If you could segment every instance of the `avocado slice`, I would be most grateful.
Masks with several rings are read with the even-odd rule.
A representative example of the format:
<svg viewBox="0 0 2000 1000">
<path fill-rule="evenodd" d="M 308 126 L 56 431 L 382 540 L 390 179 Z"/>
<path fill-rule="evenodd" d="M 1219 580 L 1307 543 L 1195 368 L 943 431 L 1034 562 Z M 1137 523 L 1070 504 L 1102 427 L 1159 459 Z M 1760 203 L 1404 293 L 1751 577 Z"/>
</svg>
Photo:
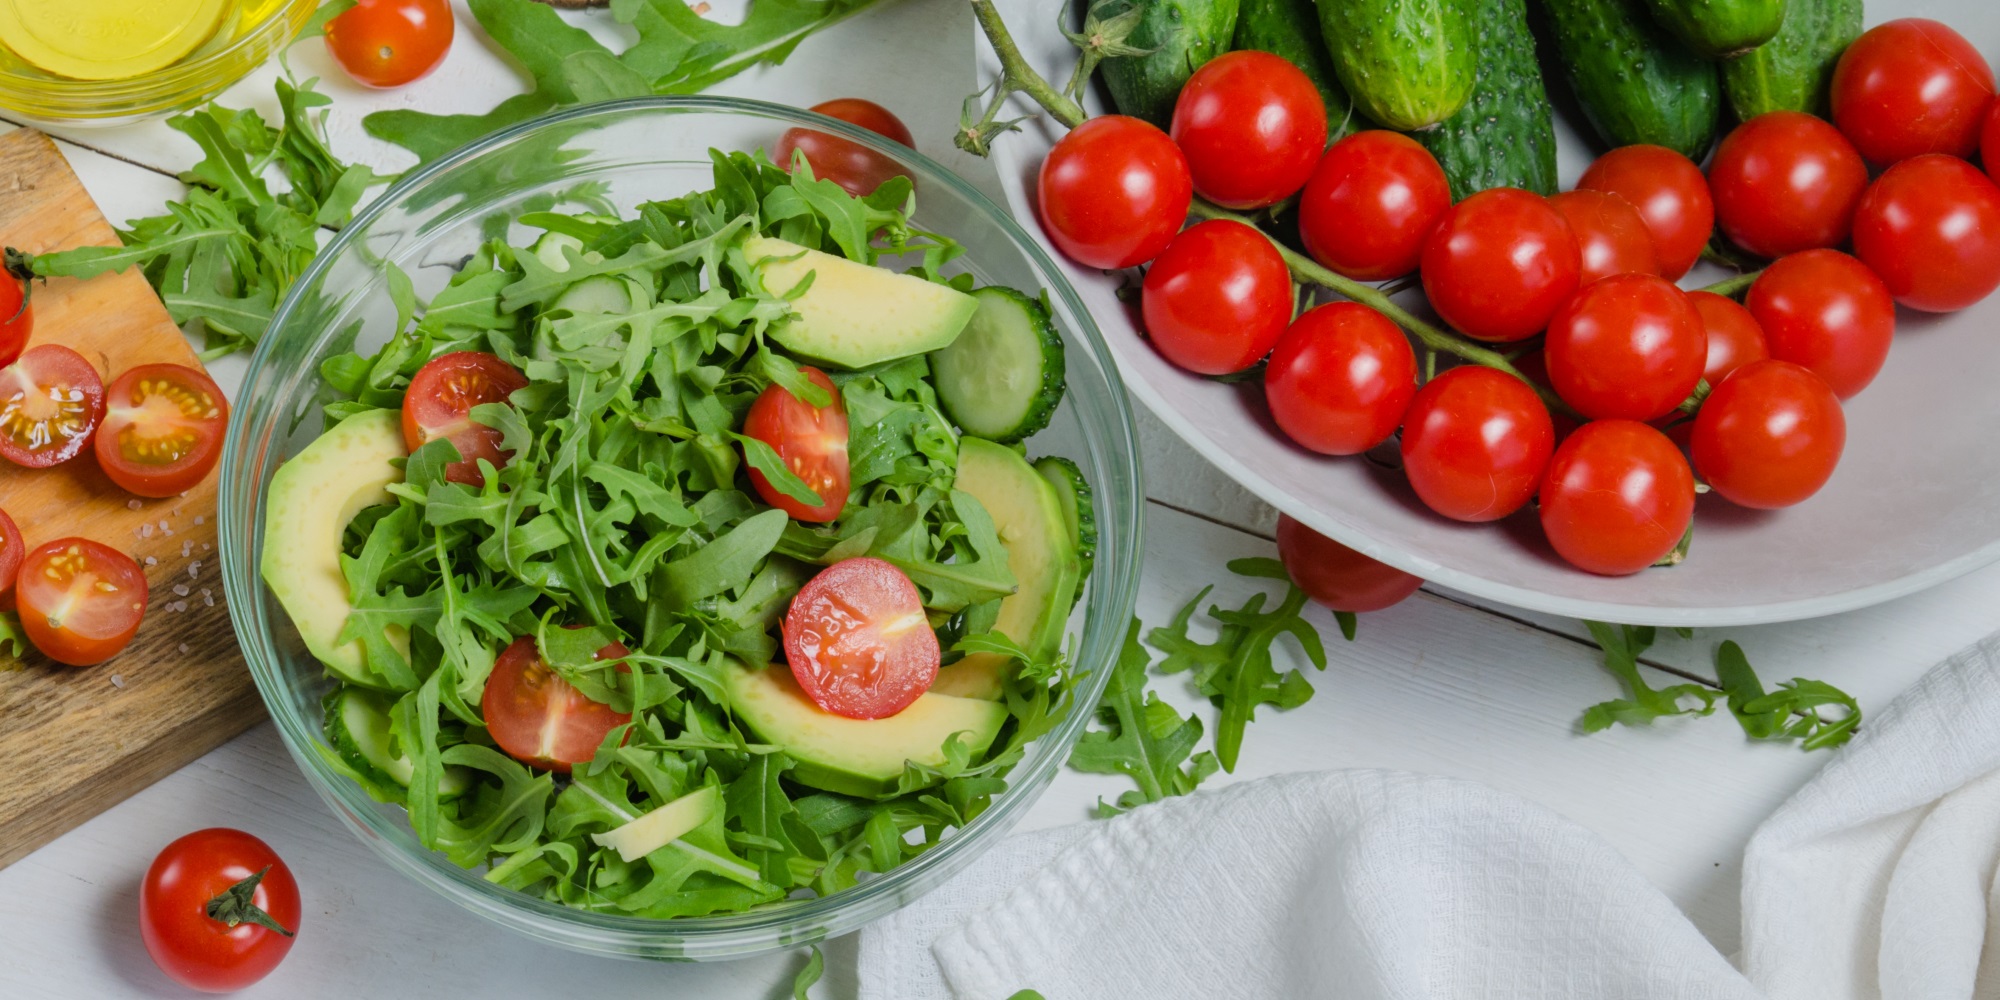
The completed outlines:
<svg viewBox="0 0 2000 1000">
<path fill-rule="evenodd" d="M 838 368 L 857 369 L 946 347 L 960 335 L 979 307 L 974 297 L 926 279 L 856 262 L 774 238 L 751 236 L 745 241 L 744 252 L 767 290 L 782 296 L 811 276 L 810 287 L 790 303 L 795 315 L 773 327 L 770 335 L 791 352 Z"/>
<path fill-rule="evenodd" d="M 695 830 L 705 823 L 722 807 L 722 797 L 718 786 L 709 785 L 688 793 L 606 832 L 591 834 L 591 839 L 600 846 L 616 851 L 622 860 L 629 863 L 639 860 Z"/>
<path fill-rule="evenodd" d="M 341 537 L 347 525 L 361 509 L 392 501 L 386 487 L 404 476 L 395 462 L 407 456 L 398 411 L 378 409 L 357 413 L 333 427 L 277 469 L 269 488 L 261 575 L 287 612 L 308 649 L 340 678 L 369 687 L 381 684 L 363 665 L 360 643 L 335 644 L 352 609 L 348 585 L 340 567 Z M 407 635 L 394 628 L 386 633 L 399 649 L 407 650 Z"/>
<path fill-rule="evenodd" d="M 961 437 L 956 488 L 975 496 L 991 517 L 1009 555 L 1009 566 L 1018 583 L 1016 591 L 1002 600 L 994 628 L 1035 656 L 1052 655 L 1059 649 L 1082 571 L 1071 530 L 1053 485 L 1013 449 L 968 435 Z M 973 653 L 942 669 L 930 691 L 934 694 L 997 700 L 1002 696 L 1002 681 L 1010 660 L 992 653 Z"/>
<path fill-rule="evenodd" d="M 733 661 L 724 674 L 734 716 L 758 739 L 781 746 L 798 763 L 788 774 L 799 783 L 841 794 L 878 799 L 893 794 L 907 760 L 933 766 L 944 763 L 943 748 L 946 739 L 956 732 L 976 759 L 991 746 L 1009 712 L 998 702 L 927 693 L 896 715 L 874 720 L 852 719 L 824 711 L 806 697 L 785 665 L 755 668 Z"/>
</svg>

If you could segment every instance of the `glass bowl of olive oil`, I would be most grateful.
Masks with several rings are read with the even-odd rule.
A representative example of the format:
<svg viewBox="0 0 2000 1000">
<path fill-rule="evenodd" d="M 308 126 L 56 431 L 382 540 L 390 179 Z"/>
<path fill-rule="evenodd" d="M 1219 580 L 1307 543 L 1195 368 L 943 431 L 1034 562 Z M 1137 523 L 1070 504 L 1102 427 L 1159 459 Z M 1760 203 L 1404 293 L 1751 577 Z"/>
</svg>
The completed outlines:
<svg viewBox="0 0 2000 1000">
<path fill-rule="evenodd" d="M 0 0 L 0 106 L 14 118 L 59 125 L 115 125 L 175 113 L 203 103 L 265 62 L 290 42 L 317 9 L 320 0 Z"/>
</svg>

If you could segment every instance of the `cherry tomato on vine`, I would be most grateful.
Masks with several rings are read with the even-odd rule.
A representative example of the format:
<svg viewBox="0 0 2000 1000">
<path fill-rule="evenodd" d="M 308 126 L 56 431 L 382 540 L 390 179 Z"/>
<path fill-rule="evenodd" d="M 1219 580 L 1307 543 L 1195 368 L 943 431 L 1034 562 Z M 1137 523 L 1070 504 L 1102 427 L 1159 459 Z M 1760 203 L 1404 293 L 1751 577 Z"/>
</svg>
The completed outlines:
<svg viewBox="0 0 2000 1000">
<path fill-rule="evenodd" d="M 914 583 L 894 564 L 867 556 L 842 560 L 819 572 L 793 599 L 782 626 L 787 662 L 803 693 L 823 710 L 849 718 L 876 719 L 896 715 L 926 692 L 936 679 L 942 652 Z"/>
<path fill-rule="evenodd" d="M 1130 267 L 1158 257 L 1180 230 L 1193 196 L 1188 161 L 1166 133 L 1139 119 L 1116 114 L 1092 118 L 1059 139 L 1044 161 L 1038 177 L 1038 216 L 1051 241 L 1069 258 L 1087 266 L 1105 269 Z"/>
<path fill-rule="evenodd" d="M 1554 432 L 1547 409 L 1528 383 L 1496 369 L 1467 365 L 1439 374 L 1417 392 L 1406 415 L 1400 447 L 1406 473 L 1417 495 L 1436 512 L 1456 520 L 1478 522 L 1497 520 L 1512 514 L 1533 497 L 1554 446 Z"/>
<path fill-rule="evenodd" d="M 1895 301 L 1920 311 L 1945 312 L 1967 308 L 2000 287 L 2000 187 L 1965 160 L 1940 154 L 1928 154 L 1898 162 L 1876 180 L 1862 200 L 1854 225 L 1854 254 L 1880 277 Z"/>
<path fill-rule="evenodd" d="M 1421 268 L 1423 287 L 1434 309 L 1448 324 L 1476 339 L 1498 342 L 1520 341 L 1541 332 L 1557 310 L 1578 288 L 1581 262 L 1577 241 L 1561 214 L 1542 196 L 1516 189 L 1498 188 L 1476 193 L 1455 206 L 1443 217 L 1424 249 Z"/>
<path fill-rule="evenodd" d="M 1372 281 L 1400 277 L 1418 269 L 1427 241 L 1452 204 L 1448 179 L 1430 151 L 1400 133 L 1374 130 L 1353 134 L 1333 144 L 1319 161 L 1299 199 L 1300 235 L 1310 256 L 1333 271 L 1355 280 Z"/>
<path fill-rule="evenodd" d="M 0 370 L 0 457 L 27 468 L 44 468 L 65 462 L 82 452 L 89 444 L 104 414 L 104 387 L 97 372 L 84 357 L 68 347 L 44 343 L 26 351 L 12 364 Z"/>
<path fill-rule="evenodd" d="M 892 177 L 909 175 L 894 160 L 849 139 L 807 128 L 792 128 L 783 133 L 774 152 L 774 163 L 785 169 L 791 169 L 795 151 L 803 151 L 814 177 L 831 180 L 856 197 L 867 196 Z M 909 129 L 898 117 L 877 103 L 859 98 L 840 98 L 815 105 L 810 110 L 872 131 L 904 146 L 914 148 L 914 139 Z"/>
<path fill-rule="evenodd" d="M 1679 545 L 1692 519 L 1696 486 L 1685 456 L 1660 430 L 1632 420 L 1604 420 L 1587 424 L 1570 436 L 1549 460 L 1546 480 L 1540 488 L 1540 518 L 1547 538 L 1560 556 L 1579 568 L 1602 575 L 1631 575 L 1656 563 Z"/>
<path fill-rule="evenodd" d="M 61 538 L 28 551 L 20 564 L 15 586 L 21 626 L 29 641 L 49 658 L 71 666 L 91 666 L 114 657 L 126 647 L 138 630 L 148 601 L 147 581 L 139 565 L 130 557 L 101 543 L 81 538 Z"/>
<path fill-rule="evenodd" d="M 26 554 L 25 545 L 17 526 L 5 510 L 0 510 L 0 611 L 11 611 L 14 606 L 14 591 L 19 568 Z"/>
<path fill-rule="evenodd" d="M 447 481 L 478 486 L 485 482 L 477 461 L 484 458 L 497 469 L 505 466 L 513 454 L 500 448 L 501 431 L 471 419 L 472 408 L 482 404 L 506 402 L 510 395 L 529 384 L 523 373 L 495 354 L 473 351 L 458 351 L 441 355 L 424 364 L 412 378 L 402 405 L 401 420 L 405 443 L 412 452 L 437 438 L 448 438 L 462 458 L 446 466 Z"/>
<path fill-rule="evenodd" d="M 1799 112 L 1780 110 L 1761 115 L 1731 131 L 1718 147 L 1708 173 L 1718 224 L 1732 242 L 1757 256 L 1777 257 L 1807 249 L 1837 246 L 1844 243 L 1852 227 L 1855 210 L 1868 183 L 1868 170 L 1859 153 L 1837 129 L 1820 118 Z"/>
<path fill-rule="evenodd" d="M 1981 127 L 1996 89 L 1993 72 L 1977 48 L 1950 27 L 1931 19 L 1905 18 L 1880 24 L 1859 36 L 1840 57 L 1831 80 L 1832 120 L 1868 161 L 1881 167 L 1928 152 L 1970 157 L 1978 148 Z"/>
<path fill-rule="evenodd" d="M 1380 444 L 1396 431 L 1416 392 L 1416 361 L 1408 340 L 1401 331 L 1377 311 L 1353 302 L 1333 302 L 1314 308 L 1292 323 L 1277 343 L 1264 374 L 1266 398 L 1276 424 L 1295 442 L 1313 451 L 1335 455 L 1359 454 Z"/>
<path fill-rule="evenodd" d="M 1846 435 L 1844 414 L 1838 399 L 1819 377 L 1797 365 L 1774 359 L 1747 364 L 1717 385 L 1703 403 L 1693 424 L 1690 447 L 1695 468 L 1714 491 L 1742 506 L 1769 510 L 1794 505 L 1815 494 L 1831 477 L 1843 451 Z"/>
<path fill-rule="evenodd" d="M 1247 209 L 1269 206 L 1298 191 L 1312 174 L 1326 144 L 1327 122 L 1323 99 L 1310 78 L 1289 60 L 1262 51 L 1242 50 L 1219 55 L 1195 70 L 1179 92 L 1169 133 L 1186 155 L 1195 192 L 1226 208 Z"/>
<path fill-rule="evenodd" d="M 820 408 L 798 398 L 777 383 L 766 388 L 753 403 L 744 421 L 743 435 L 766 442 L 777 454 L 782 463 L 822 500 L 814 507 L 785 495 L 754 467 L 749 468 L 749 478 L 763 500 L 799 521 L 823 523 L 835 520 L 843 510 L 850 492 L 849 423 L 840 392 L 825 373 L 814 367 L 801 367 L 808 379 L 830 395 L 831 404 Z"/>
<path fill-rule="evenodd" d="M 441 64 L 450 48 L 456 26 L 449 0 L 357 0 L 353 7 L 335 17 L 325 25 L 326 44 L 333 57 L 355 81 L 374 88 L 396 88 L 423 78 Z"/>
<path fill-rule="evenodd" d="M 153 860 L 142 883 L 139 919 L 144 945 L 159 968 L 182 986 L 205 992 L 231 992 L 243 989 L 267 976 L 286 956 L 300 927 L 302 908 L 297 882 L 285 862 L 261 839 L 236 829 L 212 828 L 192 832 L 168 844 Z"/>
<path fill-rule="evenodd" d="M 0 275 L 0 369 L 13 364 L 25 350 L 33 328 L 33 309 L 27 294 L 25 281 L 9 275 Z"/>
<path fill-rule="evenodd" d="M 1563 400 L 1591 419 L 1619 418 L 1644 421 L 1666 415 L 1687 398 L 1701 378 L 1706 359 L 1706 335 L 1701 316 L 1680 289 L 1653 275 L 1625 274 L 1607 278 L 1579 291 L 1556 315 L 1549 327 L 1544 351 L 1551 383 Z"/>
<path fill-rule="evenodd" d="M 1578 242 L 1580 254 L 1579 287 L 1585 287 L 1612 275 L 1629 273 L 1658 275 L 1659 271 L 1658 256 L 1646 223 L 1629 203 L 1619 196 L 1586 188 L 1550 196 L 1549 201 L 1562 215 Z"/>
<path fill-rule="evenodd" d="M 1706 358 L 1702 376 L 1713 387 L 1737 367 L 1769 357 L 1763 331 L 1749 311 L 1732 299 L 1712 292 L 1696 290 L 1686 293 L 1689 301 L 1700 315 L 1706 334 Z"/>
<path fill-rule="evenodd" d="M 177 495 L 202 481 L 220 459 L 229 406 L 223 392 L 204 372 L 178 365 L 154 364 L 132 367 L 115 379 L 106 390 L 106 414 L 93 440 L 99 467 L 121 488 L 140 496 L 159 498 Z"/>
<path fill-rule="evenodd" d="M 1291 319 L 1294 301 L 1289 269 L 1273 244 L 1254 228 L 1228 219 L 1201 222 L 1178 235 L 1147 271 L 1142 288 L 1142 311 L 1146 332 L 1160 352 L 1180 368 L 1215 376 L 1244 370 L 1268 354 Z"/>
<path fill-rule="evenodd" d="M 1535 349 L 1516 358 L 1513 362 L 1514 367 L 1535 386 L 1552 393 L 1555 389 L 1548 375 L 1546 353 L 1541 349 Z M 1558 412 L 1551 410 L 1550 415 L 1556 443 L 1558 444 L 1583 423 L 1569 411 Z"/>
<path fill-rule="evenodd" d="M 1678 152 L 1657 145 L 1634 145 L 1611 150 L 1598 158 L 1581 178 L 1577 187 L 1617 194 L 1632 204 L 1645 221 L 1653 237 L 1658 256 L 1661 277 L 1676 281 L 1687 273 L 1711 237 L 1714 226 L 1714 206 L 1706 178 L 1694 162 Z"/>
<path fill-rule="evenodd" d="M 1886 358 L 1895 332 L 1895 305 L 1883 281 L 1857 259 L 1835 250 L 1818 249 L 1791 255 L 1772 263 L 1751 287 L 1744 303 L 1764 333 L 1770 357 L 1798 364 L 1819 375 L 1842 400 L 1853 397 L 1873 380 Z"/>
<path fill-rule="evenodd" d="M 1422 579 L 1365 555 L 1316 532 L 1287 515 L 1280 515 L 1275 540 L 1287 574 L 1310 598 L 1333 611 L 1363 613 L 1386 609 L 1406 599 L 1422 585 Z"/>
<path fill-rule="evenodd" d="M 630 716 L 589 698 L 552 669 L 541 657 L 533 635 L 517 637 L 498 657 L 481 699 L 481 715 L 494 742 L 512 758 L 534 767 L 568 774 L 575 764 L 591 761 L 610 732 L 630 721 Z M 613 641 L 595 652 L 593 660 L 616 660 L 630 655 L 628 648 Z"/>
</svg>

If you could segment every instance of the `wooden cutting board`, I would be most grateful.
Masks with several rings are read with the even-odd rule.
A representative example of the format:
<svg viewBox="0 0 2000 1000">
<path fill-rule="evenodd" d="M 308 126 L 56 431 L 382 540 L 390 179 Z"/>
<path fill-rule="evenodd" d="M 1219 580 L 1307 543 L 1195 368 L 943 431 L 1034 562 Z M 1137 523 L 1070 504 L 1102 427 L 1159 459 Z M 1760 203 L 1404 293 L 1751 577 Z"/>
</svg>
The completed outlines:
<svg viewBox="0 0 2000 1000">
<path fill-rule="evenodd" d="M 24 661 L 0 654 L 0 759 L 7 773 L 0 785 L 0 868 L 5 866 L 247 729 L 266 715 L 235 640 L 224 602 L 216 548 L 217 473 L 178 498 L 138 500 L 110 483 L 87 449 L 79 458 L 51 469 L 27 470 L 0 461 L 0 505 L 14 518 L 30 548 L 58 537 L 84 536 L 130 554 L 146 568 L 150 589 L 148 610 L 134 643 L 112 661 L 86 668 L 63 667 L 30 650 Z M 135 270 L 85 281 L 57 279 L 33 288 L 34 326 L 30 344 L 59 343 L 77 350 L 93 364 L 106 383 L 132 366 L 163 361 L 201 368 L 197 355 L 148 284 Z M 49 137 L 24 128 L 0 137 L 0 243 L 35 253 L 88 245 L 118 245 L 117 236 Z M 162 831 L 162 843 L 182 831 Z"/>
</svg>

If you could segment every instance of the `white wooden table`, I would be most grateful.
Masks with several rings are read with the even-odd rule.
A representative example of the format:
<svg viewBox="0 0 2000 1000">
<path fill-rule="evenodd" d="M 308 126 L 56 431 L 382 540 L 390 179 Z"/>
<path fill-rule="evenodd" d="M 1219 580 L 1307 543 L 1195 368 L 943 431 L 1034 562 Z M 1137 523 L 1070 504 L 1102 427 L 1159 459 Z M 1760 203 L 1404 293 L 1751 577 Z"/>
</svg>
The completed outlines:
<svg viewBox="0 0 2000 1000">
<path fill-rule="evenodd" d="M 1334 645 L 1315 700 L 1286 714 L 1266 712 L 1251 729 L 1237 773 L 1217 782 L 1299 770 L 1379 766 L 1475 779 L 1544 803 L 1603 835 L 1669 894 L 1725 954 L 1737 948 L 1740 853 L 1752 829 L 1826 759 L 1785 747 L 1747 744 L 1729 719 L 1670 720 L 1651 729 L 1579 736 L 1574 725 L 1583 707 L 1618 694 L 1579 622 L 1480 606 L 1461 595 L 1428 589 L 1397 608 L 1363 618 L 1358 642 L 1341 644 L 1329 615 L 1314 617 Z M 182 833 L 212 824 L 239 827 L 267 839 L 296 871 L 306 900 L 303 932 L 287 961 L 247 997 L 550 997 L 584 989 L 604 995 L 727 998 L 784 997 L 800 956 L 700 967 L 594 959 L 534 944 L 480 921 L 396 874 L 347 834 L 308 788 L 266 723 L 0 873 L 0 997 L 183 996 L 148 960 L 136 930 L 138 882 L 156 850 Z M 963 6 L 950 0 L 910 0 L 871 11 L 805 43 L 788 64 L 731 80 L 720 91 L 806 105 L 837 96 L 868 96 L 903 116 L 924 150 L 998 194 L 992 171 L 949 146 L 961 97 L 972 89 L 972 26 Z M 1907 599 L 1830 619 L 1664 639 L 1652 662 L 1702 677 L 1715 642 L 1736 638 L 1769 682 L 1804 674 L 1839 684 L 1878 710 L 1940 658 L 2000 626 L 2000 567 Z M 1242 600 L 1249 588 L 1222 568 L 1227 558 L 1270 553 L 1274 514 L 1141 414 L 1149 496 L 1143 619 L 1160 623 L 1210 580 L 1224 604 Z M 364 111 L 407 104 L 429 110 L 482 110 L 519 87 L 514 72 L 474 29 L 460 4 L 461 30 L 446 67 L 402 92 L 370 93 L 345 82 L 316 42 L 298 46 L 293 64 L 336 98 L 331 132 L 341 155 L 395 169 L 406 161 L 360 132 Z M 68 134 L 64 150 L 112 220 L 152 214 L 181 188 L 171 175 L 193 162 L 193 145 L 158 124 Z M 1121 790 L 1120 780 L 1064 772 L 1025 821 L 1030 828 L 1084 821 L 1090 803 Z M 852 938 L 828 947 L 828 977 L 817 996 L 852 996 Z M 274 113 L 268 68 L 224 97 Z M 218 380 L 233 387 L 243 369 L 240 357 L 218 364 Z M 1197 704 L 1172 680 L 1164 691 L 1187 707 Z"/>
</svg>

